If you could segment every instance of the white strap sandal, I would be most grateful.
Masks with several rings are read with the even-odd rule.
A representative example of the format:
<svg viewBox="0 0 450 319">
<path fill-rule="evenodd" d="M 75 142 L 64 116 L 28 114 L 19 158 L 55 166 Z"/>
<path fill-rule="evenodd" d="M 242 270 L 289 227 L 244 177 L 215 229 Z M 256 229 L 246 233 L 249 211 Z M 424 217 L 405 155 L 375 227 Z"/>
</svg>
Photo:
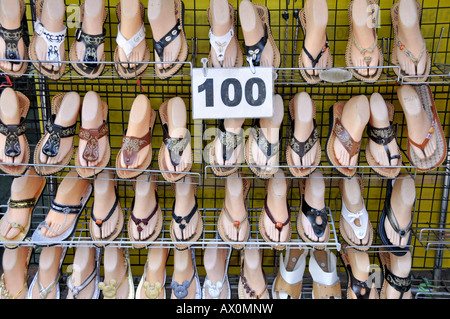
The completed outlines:
<svg viewBox="0 0 450 319">
<path fill-rule="evenodd" d="M 227 295 L 224 299 L 231 299 L 231 289 L 228 276 L 228 267 L 231 254 L 232 250 L 233 249 L 229 248 L 228 255 L 226 260 L 225 269 L 224 275 L 222 281 L 218 281 L 214 283 L 205 275 L 205 280 L 203 284 L 202 291 L 202 299 L 206 299 L 206 291 L 211 298 L 212 299 L 219 299 L 221 295 L 223 288 L 227 286 Z"/>
<path fill-rule="evenodd" d="M 37 35 L 43 39 L 44 39 L 47 45 L 47 56 L 46 61 L 49 61 L 52 65 L 57 67 L 61 67 L 61 62 L 60 45 L 64 42 L 67 28 L 65 25 L 64 29 L 58 32 L 52 32 L 47 30 L 41 22 L 39 18 L 37 18 L 34 24 L 34 30 Z"/>
<path fill-rule="evenodd" d="M 129 59 L 129 57 L 134 48 L 138 45 L 144 40 L 145 40 L 146 33 L 145 28 L 143 23 L 141 27 L 136 34 L 134 34 L 131 38 L 127 40 L 122 34 L 120 31 L 120 25 L 119 23 L 118 29 L 118 33 L 116 38 L 116 42 L 124 51 L 126 55 L 127 59 Z"/>
<path fill-rule="evenodd" d="M 340 280 L 337 274 L 337 268 L 336 270 L 337 260 L 336 256 L 331 251 L 327 250 L 321 251 L 315 250 L 311 250 L 309 264 L 309 271 L 313 280 L 313 286 L 312 299 L 341 299 L 341 291 Z M 321 254 L 326 254 L 326 261 L 317 261 L 314 252 Z"/>
<path fill-rule="evenodd" d="M 222 36 L 218 36 L 214 35 L 211 28 L 210 29 L 209 33 L 210 43 L 216 53 L 219 62 L 221 66 L 223 62 L 225 57 L 225 55 L 224 57 L 227 48 L 231 41 L 234 35 L 234 27 L 232 26 L 228 32 Z"/>
<path fill-rule="evenodd" d="M 342 216 L 345 220 L 351 227 L 354 233 L 357 237 L 360 240 L 365 238 L 366 237 L 368 221 L 369 221 L 368 214 L 368 213 L 365 206 L 359 211 L 354 213 L 350 212 L 345 205 L 344 201 L 342 201 L 342 205 L 341 214 Z M 355 220 L 359 220 L 359 227 L 355 222 Z"/>
<path fill-rule="evenodd" d="M 306 265 L 306 258 L 308 254 L 308 250 L 306 247 L 300 255 L 292 254 L 292 248 L 287 248 L 286 255 L 280 254 L 280 265 L 279 272 L 274 281 L 272 287 L 272 298 L 277 299 L 300 299 L 303 283 L 303 277 Z M 295 266 L 290 270 L 287 269 L 289 263 L 295 263 Z"/>
</svg>

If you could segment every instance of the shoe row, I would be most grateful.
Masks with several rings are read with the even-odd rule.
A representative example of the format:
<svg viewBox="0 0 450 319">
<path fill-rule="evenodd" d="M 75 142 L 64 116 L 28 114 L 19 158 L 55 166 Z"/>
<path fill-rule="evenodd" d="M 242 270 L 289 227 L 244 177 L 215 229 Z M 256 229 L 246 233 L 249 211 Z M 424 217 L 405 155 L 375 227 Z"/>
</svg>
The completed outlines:
<svg viewBox="0 0 450 319">
<path fill-rule="evenodd" d="M 20 23 L 25 11 L 25 1 L 5 1 L 3 9 L 13 10 L 16 14 L 2 22 L 2 38 L 5 44 L 4 57 L 11 60 L 2 63 L 1 67 L 4 72 L 20 75 L 26 71 L 27 62 L 16 61 L 29 56 L 38 71 L 49 78 L 57 80 L 64 74 L 66 61 L 65 44 L 67 28 L 64 22 L 66 8 L 63 0 L 38 0 L 35 4 L 35 14 L 34 33 L 27 53 L 23 39 L 23 31 Z M 162 79 L 169 78 L 179 71 L 188 56 L 188 44 L 184 29 L 185 12 L 184 3 L 180 0 L 149 0 L 147 7 L 148 20 L 152 31 L 156 75 Z M 384 62 L 383 53 L 378 43 L 377 28 L 380 12 L 377 2 L 372 0 L 353 0 L 348 7 L 349 25 L 349 38 L 345 53 L 346 65 L 357 79 L 367 82 L 376 82 L 380 77 Z M 407 81 L 423 81 L 430 72 L 431 62 L 420 28 L 421 6 L 417 0 L 399 0 L 392 7 L 390 12 L 394 34 L 391 62 L 397 67 L 394 71 L 408 76 Z M 108 14 L 103 0 L 86 0 L 79 6 L 77 20 L 79 24 L 75 34 L 75 39 L 70 47 L 69 56 L 73 68 L 84 77 L 93 78 L 100 76 L 105 68 L 105 40 L 107 31 L 104 27 Z M 132 0 L 122 7 L 122 0 L 116 5 L 116 13 L 119 23 L 117 30 L 114 60 L 117 73 L 123 78 L 136 77 L 145 71 L 150 60 L 150 51 L 146 40 L 145 9 L 140 0 Z M 319 75 L 323 70 L 334 66 L 327 35 L 328 8 L 326 0 L 315 1 L 308 0 L 296 18 L 301 26 L 305 37 L 298 63 L 302 77 L 309 83 L 313 84 L 322 81 Z M 244 39 L 243 47 L 247 60 L 255 66 L 271 66 L 278 68 L 281 63 L 281 56 L 271 32 L 270 23 L 270 12 L 266 6 L 245 0 L 239 3 L 239 18 Z M 213 0 L 206 12 L 210 27 L 209 38 L 211 46 L 208 65 L 216 67 L 242 67 L 244 58 L 237 38 L 235 22 L 235 8 L 227 0 Z"/>
</svg>

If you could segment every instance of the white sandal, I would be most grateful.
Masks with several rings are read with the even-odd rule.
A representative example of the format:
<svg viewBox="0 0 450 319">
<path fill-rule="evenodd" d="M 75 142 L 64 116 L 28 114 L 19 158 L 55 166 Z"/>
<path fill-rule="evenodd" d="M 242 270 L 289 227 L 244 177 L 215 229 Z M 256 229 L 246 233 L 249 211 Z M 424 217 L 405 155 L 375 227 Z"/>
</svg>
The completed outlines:
<svg viewBox="0 0 450 319">
<path fill-rule="evenodd" d="M 309 264 L 309 271 L 313 280 L 313 284 L 312 299 L 342 299 L 340 280 L 338 276 L 336 267 L 337 263 L 337 257 L 330 250 L 326 249 L 321 251 L 317 250 L 311 250 Z M 317 260 L 314 252 L 325 255 L 326 260 Z M 326 270 L 323 270 L 325 266 Z"/>
<path fill-rule="evenodd" d="M 222 280 L 215 283 L 211 282 L 206 274 L 202 289 L 202 299 L 219 299 L 224 287 L 228 288 L 227 289 L 227 295 L 224 299 L 231 299 L 231 289 L 228 277 L 228 267 L 230 258 L 232 251 L 231 247 L 228 248 L 228 255 L 226 260 L 224 276 Z M 210 298 L 206 298 L 206 292 L 207 292 Z"/>
<path fill-rule="evenodd" d="M 210 43 L 215 52 L 216 52 L 217 58 L 217 59 L 222 67 L 225 56 L 225 53 L 227 48 L 234 36 L 234 26 L 232 25 L 230 29 L 227 33 L 222 36 L 218 36 L 214 35 L 211 27 L 209 33 Z"/>
</svg>

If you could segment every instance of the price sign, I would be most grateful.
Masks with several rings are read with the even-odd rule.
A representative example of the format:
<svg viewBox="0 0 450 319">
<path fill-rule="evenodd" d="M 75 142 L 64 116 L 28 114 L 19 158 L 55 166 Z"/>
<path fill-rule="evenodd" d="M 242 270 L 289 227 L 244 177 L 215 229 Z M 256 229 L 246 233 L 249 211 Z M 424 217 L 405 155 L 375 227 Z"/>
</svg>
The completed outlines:
<svg viewBox="0 0 450 319">
<path fill-rule="evenodd" d="M 249 66 L 241 68 L 194 68 L 192 76 L 192 99 L 193 119 L 214 119 L 237 118 L 258 118 L 271 117 L 273 114 L 273 67 L 257 67 L 252 70 Z"/>
</svg>

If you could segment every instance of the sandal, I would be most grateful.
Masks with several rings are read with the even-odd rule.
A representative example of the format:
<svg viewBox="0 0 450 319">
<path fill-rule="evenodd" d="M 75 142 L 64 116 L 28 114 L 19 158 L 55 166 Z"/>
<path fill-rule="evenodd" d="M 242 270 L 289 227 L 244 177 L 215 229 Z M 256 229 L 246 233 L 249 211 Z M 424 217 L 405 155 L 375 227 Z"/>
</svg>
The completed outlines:
<svg viewBox="0 0 450 319">
<path fill-rule="evenodd" d="M 75 39 L 70 47 L 69 56 L 72 66 L 76 72 L 82 76 L 93 79 L 101 75 L 105 67 L 105 63 L 98 63 L 105 61 L 105 53 L 100 58 L 97 52 L 99 46 L 105 42 L 106 30 L 104 27 L 102 33 L 94 35 L 85 33 L 82 29 L 83 19 L 84 17 L 85 1 L 79 6 L 80 13 L 79 22 L 80 20 L 79 26 L 75 32 Z M 82 61 L 77 55 L 77 42 L 82 42 L 85 47 L 85 53 Z M 103 23 L 105 22 L 109 11 L 105 8 L 104 13 L 104 18 Z"/>
<path fill-rule="evenodd" d="M 27 249 L 28 249 L 28 252 L 27 257 L 25 262 L 24 279 L 24 284 L 20 290 L 12 296 L 6 285 L 6 277 L 4 271 L 2 274 L 0 278 L 0 299 L 8 299 L 17 300 L 20 295 L 26 290 L 25 297 L 28 293 L 28 283 L 27 279 L 28 275 L 28 271 L 29 263 L 31 258 L 32 250 L 33 250 L 32 246 L 22 246 Z"/>
<path fill-rule="evenodd" d="M 170 286 L 172 291 L 172 297 L 175 297 L 175 299 L 182 299 L 186 298 L 189 292 L 188 290 L 195 279 L 196 290 L 194 299 L 201 299 L 202 294 L 201 293 L 201 286 L 196 266 L 195 257 L 195 250 L 191 248 L 191 256 L 193 268 L 193 272 L 191 277 L 189 281 L 185 280 L 180 284 L 174 280 L 172 275 L 172 281 Z"/>
<path fill-rule="evenodd" d="M 309 269 L 313 282 L 312 299 L 342 299 L 341 285 L 336 266 L 337 264 L 337 258 L 330 250 L 327 249 L 323 250 L 311 250 L 309 264 Z"/>
<path fill-rule="evenodd" d="M 411 77 L 404 73 L 404 71 L 400 69 L 400 71 L 396 68 L 394 68 L 394 74 L 402 76 L 404 81 L 411 82 L 425 82 L 427 79 L 431 71 L 431 58 L 429 53 L 427 50 L 425 41 L 421 51 L 418 57 L 414 56 L 412 52 L 408 50 L 402 42 L 398 37 L 399 13 L 399 0 L 391 8 L 391 15 L 392 23 L 394 34 L 394 38 L 392 52 L 391 62 L 397 66 L 401 66 L 398 60 L 397 51 L 397 47 L 414 63 L 415 67 L 416 75 L 417 73 L 417 67 L 419 62 L 425 54 L 426 58 L 426 64 L 423 75 L 419 75 Z M 418 20 L 420 21 L 422 13 L 422 7 L 419 1 L 416 1 L 418 16 Z"/>
<path fill-rule="evenodd" d="M 278 167 L 274 167 L 266 174 L 267 166 L 261 167 L 256 165 L 252 152 L 252 143 L 256 143 L 267 159 L 267 161 L 274 156 L 279 157 L 280 149 L 281 134 L 279 140 L 274 143 L 270 143 L 267 139 L 262 130 L 260 126 L 260 119 L 254 119 L 252 127 L 245 145 L 245 152 L 244 150 L 245 159 L 251 171 L 256 175 L 262 179 L 267 179 L 273 176 L 279 168 Z"/>
<path fill-rule="evenodd" d="M 0 240 L 6 248 L 13 249 L 11 248 L 16 248 L 20 245 L 12 242 L 19 242 L 23 241 L 28 234 L 31 226 L 31 221 L 33 213 L 37 203 L 41 197 L 44 189 L 46 185 L 46 179 L 42 177 L 37 177 L 33 176 L 32 178 L 39 178 L 42 180 L 40 189 L 37 190 L 36 194 L 33 198 L 23 199 L 16 199 L 10 198 L 8 201 L 8 209 L 1 219 L 0 223 L 7 222 L 11 228 L 18 228 L 20 231 L 18 235 L 11 239 L 6 238 L 0 235 Z M 8 215 L 9 209 L 30 209 L 27 225 L 21 225 L 16 222 L 10 222 L 8 219 Z M 32 170 L 30 169 L 25 176 L 34 175 Z M 28 178 L 26 177 L 17 177 L 20 178 Z"/>
<path fill-rule="evenodd" d="M 146 41 L 146 37 L 145 20 L 144 5 L 140 1 L 140 12 L 143 23 L 141 27 L 137 32 L 137 33 L 127 40 L 122 34 L 120 30 L 121 12 L 121 2 L 119 2 L 116 7 L 116 13 L 119 23 L 118 31 L 116 39 L 117 46 L 114 52 L 114 65 L 119 76 L 124 79 L 128 79 L 132 77 L 137 77 L 145 71 L 149 63 L 140 63 L 150 61 L 150 52 Z M 125 62 L 120 61 L 119 56 L 119 47 L 123 49 L 125 53 L 128 61 L 130 55 L 134 48 L 142 42 L 143 40 L 145 44 L 145 50 L 142 61 L 131 61 L 132 64 L 137 63 L 137 66 L 134 68 L 124 67 Z"/>
<path fill-rule="evenodd" d="M 144 266 L 144 271 L 137 288 L 135 293 L 136 299 L 166 299 L 166 291 L 165 287 L 166 283 L 166 268 L 164 268 L 164 276 L 162 282 L 158 281 L 152 283 L 146 280 L 147 270 L 149 261 L 148 257 L 146 263 Z M 142 289 L 145 289 L 145 298 L 142 298 L 141 295 Z"/>
<path fill-rule="evenodd" d="M 379 258 L 382 266 L 383 276 L 384 279 L 380 294 L 380 299 L 386 299 L 386 290 L 388 285 L 390 286 L 400 293 L 398 300 L 399 299 L 403 299 L 404 294 L 411 290 L 411 271 L 408 276 L 404 277 L 400 277 L 391 272 L 390 268 L 391 264 L 390 254 L 385 248 L 381 248 L 379 254 Z"/>
<path fill-rule="evenodd" d="M 35 6 L 36 12 L 36 20 L 34 23 L 34 33 L 29 46 L 29 55 L 36 70 L 45 76 L 53 80 L 57 80 L 61 78 L 65 71 L 66 63 L 62 62 L 65 52 L 60 53 L 60 46 L 65 40 L 67 28 L 65 25 L 64 29 L 58 32 L 51 32 L 47 30 L 40 20 L 45 0 L 36 0 Z M 36 42 L 39 37 L 43 39 L 47 44 L 47 59 L 44 61 L 49 61 L 54 66 L 60 67 L 56 72 L 53 68 L 49 69 L 43 66 L 36 53 Z"/>
<path fill-rule="evenodd" d="M 212 28 L 210 28 L 209 35 L 211 50 L 209 54 L 208 61 L 208 67 L 212 67 L 211 51 L 214 50 L 217 56 L 217 60 L 218 60 L 221 66 L 224 60 L 226 50 L 229 44 L 233 41 L 236 45 L 237 50 L 237 54 L 235 63 L 234 67 L 242 67 L 243 63 L 243 57 L 241 49 L 236 35 L 235 26 L 235 10 L 234 6 L 230 3 L 228 3 L 229 7 L 231 26 L 230 30 L 226 34 L 222 36 L 218 36 L 214 35 Z M 208 20 L 211 26 L 211 7 L 208 7 L 207 12 Z"/>
<path fill-rule="evenodd" d="M 7 125 L 0 119 L 0 134 L 6 136 L 5 146 L 3 151 L 5 155 L 14 158 L 18 156 L 23 152 L 25 152 L 22 164 L 28 164 L 30 157 L 30 147 L 26 135 L 26 118 L 29 110 L 30 102 L 28 98 L 22 93 L 17 91 L 13 91 L 16 93 L 18 100 L 18 105 L 21 116 L 19 123 Z M 2 163 L 0 161 L 0 168 L 4 173 L 15 176 L 23 175 L 29 166 L 25 165 L 18 165 Z M 24 140 L 24 149 L 20 148 L 19 136 L 22 136 Z"/>
<path fill-rule="evenodd" d="M 100 295 L 100 290 L 98 287 L 100 280 L 100 273 L 101 253 L 101 249 L 95 246 L 95 255 L 94 262 L 95 262 L 93 271 L 91 273 L 79 286 L 75 286 L 73 282 L 73 273 L 67 277 L 66 282 L 67 286 L 71 293 L 74 299 L 78 299 L 78 294 L 82 291 L 92 282 L 95 284 L 95 288 L 91 299 L 98 299 Z"/>
<path fill-rule="evenodd" d="M 355 78 L 361 81 L 369 83 L 378 81 L 382 73 L 382 68 L 378 68 L 376 72 L 372 75 L 364 75 L 360 74 L 353 64 L 352 55 L 352 46 L 354 45 L 356 48 L 364 58 L 364 61 L 368 67 L 372 60 L 372 55 L 376 50 L 378 53 L 378 67 L 383 66 L 384 61 L 383 54 L 382 50 L 378 43 L 378 36 L 374 27 L 373 30 L 375 40 L 373 44 L 368 48 L 363 48 L 357 41 L 353 33 L 353 21 L 352 17 L 353 1 L 349 4 L 348 10 L 349 24 L 349 39 L 347 43 L 345 58 L 347 67 L 350 67 L 349 71 L 352 73 Z M 373 8 L 378 4 L 373 0 L 367 0 L 368 4 L 368 8 Z M 369 13 L 369 17 L 377 16 L 377 12 L 373 9 Z M 365 55 L 368 53 L 370 55 Z"/>
<path fill-rule="evenodd" d="M 280 262 L 279 271 L 272 285 L 272 299 L 299 299 L 301 298 L 303 282 L 303 276 L 306 264 L 306 257 L 308 254 L 308 249 L 296 249 L 288 247 L 286 251 L 285 259 L 281 253 L 280 257 Z"/>
<path fill-rule="evenodd" d="M 175 10 L 175 15 L 177 22 L 173 28 L 164 36 L 159 40 L 153 39 L 153 43 L 155 52 L 163 63 L 164 50 L 176 37 L 181 36 L 181 48 L 178 54 L 177 60 L 174 62 L 186 62 L 188 55 L 188 44 L 185 33 L 184 28 L 184 22 L 185 6 L 182 0 L 174 0 Z M 155 70 L 157 76 L 161 79 L 167 79 L 171 77 L 177 73 L 182 67 L 184 63 L 174 63 L 170 68 L 164 68 L 160 69 L 156 67 L 157 64 L 155 64 Z"/>
<path fill-rule="evenodd" d="M 48 295 L 56 288 L 56 295 L 54 299 L 60 299 L 61 292 L 60 285 L 61 269 L 68 247 L 62 247 L 62 252 L 61 257 L 59 263 L 59 269 L 56 277 L 53 282 L 46 287 L 44 287 L 40 281 L 39 268 L 37 271 L 30 285 L 28 290 L 27 299 L 36 299 L 38 298 L 33 298 L 33 294 L 34 286 L 37 285 L 39 286 L 39 295 L 40 299 L 47 299 Z"/>
<path fill-rule="evenodd" d="M 24 32 L 22 23 L 17 29 L 7 29 L 0 25 L 0 36 L 5 43 L 5 59 L 8 59 L 11 65 L 11 69 L 9 70 L 0 66 L 0 70 L 5 73 L 14 77 L 19 77 L 23 75 L 27 69 L 28 65 L 28 61 L 22 61 L 24 60 L 28 60 L 28 53 L 26 47 L 25 42 L 23 42 L 24 49 L 24 55 L 25 56 L 21 57 L 19 51 L 19 42 L 22 38 L 22 42 L 23 40 Z M 23 17 L 25 12 L 25 0 L 19 0 L 20 10 L 20 17 Z M 18 71 L 13 71 L 13 64 L 20 64 L 21 66 Z"/>
<path fill-rule="evenodd" d="M 259 293 L 252 289 L 248 283 L 248 281 L 244 273 L 244 258 L 246 258 L 242 256 L 241 261 L 238 288 L 238 298 L 241 299 L 269 299 L 269 295 L 267 278 L 265 274 L 263 268 L 262 271 L 264 276 L 265 282 L 265 286 L 263 290 Z M 262 258 L 261 254 L 260 257 Z"/>
<path fill-rule="evenodd" d="M 223 289 L 226 288 L 227 296 L 223 299 L 231 299 L 231 289 L 229 280 L 228 275 L 228 268 L 230 257 L 231 257 L 232 249 L 228 248 L 228 254 L 226 259 L 225 270 L 223 278 L 221 281 L 219 280 L 214 283 L 213 284 L 206 274 L 202 289 L 202 299 L 220 299 Z"/>
<path fill-rule="evenodd" d="M 38 165 L 33 166 L 39 175 L 52 175 L 64 169 L 64 166 L 67 166 L 72 158 L 74 151 L 74 141 L 73 137 L 76 133 L 77 122 L 75 121 L 71 126 L 64 127 L 55 123 L 56 116 L 60 110 L 62 105 L 64 102 L 64 98 L 68 93 L 60 93 L 53 98 L 51 107 L 52 115 L 48 120 L 45 126 L 46 133 L 40 140 L 36 146 L 34 154 L 34 163 Z M 54 157 L 58 155 L 62 138 L 72 138 L 72 149 L 64 157 L 60 163 L 58 163 L 58 167 L 49 166 L 48 168 L 45 164 L 41 162 L 40 157 L 41 152 L 50 157 Z M 46 143 L 43 142 L 47 138 Z M 79 109 L 80 105 L 77 106 Z"/>
<path fill-rule="evenodd" d="M 289 104 L 289 108 L 290 122 L 291 124 L 289 134 L 288 143 L 286 151 L 286 160 L 289 166 L 289 169 L 292 175 L 296 177 L 302 177 L 306 176 L 310 174 L 320 165 L 321 158 L 320 135 L 315 118 L 316 108 L 314 101 L 312 99 L 311 101 L 313 105 L 313 129 L 310 135 L 306 140 L 302 142 L 297 139 L 294 135 L 295 125 L 295 112 L 294 99 L 292 99 Z M 298 155 L 301 163 L 303 158 L 311 149 L 317 142 L 318 144 L 315 160 L 310 167 L 295 166 L 292 160 L 292 152 Z"/>
<path fill-rule="evenodd" d="M 232 155 L 237 149 L 241 145 L 243 144 L 244 139 L 243 134 L 243 130 L 238 134 L 231 132 L 226 130 L 224 126 L 224 120 L 218 120 L 218 133 L 215 138 L 219 140 L 222 147 L 222 156 L 224 162 L 229 160 Z M 211 169 L 214 175 L 221 177 L 225 177 L 231 175 L 239 169 L 239 166 L 222 166 L 218 164 L 215 160 L 215 149 L 216 139 L 211 145 L 209 153 L 209 160 L 211 165 L 212 165 Z"/>
<path fill-rule="evenodd" d="M 223 223 L 225 218 L 232 223 L 237 230 L 237 234 L 239 239 L 239 234 L 242 226 L 246 221 L 248 226 L 244 229 L 246 235 L 243 238 L 247 239 L 250 235 L 250 225 L 248 221 L 248 214 L 245 215 L 243 219 L 239 220 L 234 220 L 225 204 L 225 200 L 223 206 L 223 207 L 219 216 L 217 228 L 220 236 L 224 241 L 229 242 L 235 242 L 237 243 L 231 245 L 232 249 L 241 250 L 244 248 L 244 244 L 241 244 L 236 241 L 232 240 L 226 233 Z M 243 186 L 243 198 L 245 207 L 247 207 L 245 201 L 250 188 L 250 183 L 245 179 L 242 180 Z"/>
</svg>

